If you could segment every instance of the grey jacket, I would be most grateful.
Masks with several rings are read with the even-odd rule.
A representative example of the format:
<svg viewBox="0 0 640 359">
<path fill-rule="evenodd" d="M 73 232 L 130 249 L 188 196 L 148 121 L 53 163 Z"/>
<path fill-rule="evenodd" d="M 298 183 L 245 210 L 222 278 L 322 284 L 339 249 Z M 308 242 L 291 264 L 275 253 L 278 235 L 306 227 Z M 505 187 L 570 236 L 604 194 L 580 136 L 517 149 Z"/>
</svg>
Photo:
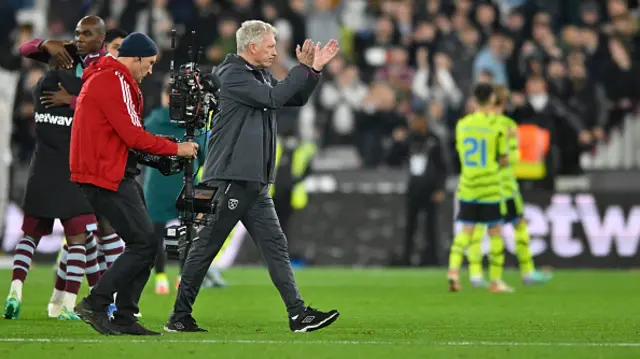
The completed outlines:
<svg viewBox="0 0 640 359">
<path fill-rule="evenodd" d="M 213 119 L 211 139 L 204 167 L 203 181 L 207 182 L 215 180 L 235 180 L 274 183 L 275 177 L 276 128 L 276 110 L 286 106 L 302 106 L 306 104 L 320 78 L 320 74 L 308 67 L 301 64 L 291 69 L 288 76 L 280 83 L 269 71 L 251 66 L 241 57 L 236 54 L 229 54 L 218 68 L 214 70 L 221 80 L 220 101 L 219 109 Z"/>
</svg>

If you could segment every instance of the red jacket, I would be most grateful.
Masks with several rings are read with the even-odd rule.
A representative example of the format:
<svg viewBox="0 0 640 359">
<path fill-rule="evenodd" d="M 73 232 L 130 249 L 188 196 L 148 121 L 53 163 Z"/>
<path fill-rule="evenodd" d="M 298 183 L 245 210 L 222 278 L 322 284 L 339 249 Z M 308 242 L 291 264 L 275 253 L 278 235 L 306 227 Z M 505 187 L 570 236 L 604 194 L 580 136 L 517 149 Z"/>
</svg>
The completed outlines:
<svg viewBox="0 0 640 359">
<path fill-rule="evenodd" d="M 83 76 L 83 86 L 78 98 L 72 125 L 70 156 L 71 181 L 82 183 L 87 183 L 116 192 L 123 177 L 130 148 L 157 155 L 177 155 L 177 144 L 164 138 L 152 135 L 143 129 L 141 119 L 143 104 L 141 91 L 128 69 L 113 57 L 104 57 L 85 69 Z"/>
</svg>

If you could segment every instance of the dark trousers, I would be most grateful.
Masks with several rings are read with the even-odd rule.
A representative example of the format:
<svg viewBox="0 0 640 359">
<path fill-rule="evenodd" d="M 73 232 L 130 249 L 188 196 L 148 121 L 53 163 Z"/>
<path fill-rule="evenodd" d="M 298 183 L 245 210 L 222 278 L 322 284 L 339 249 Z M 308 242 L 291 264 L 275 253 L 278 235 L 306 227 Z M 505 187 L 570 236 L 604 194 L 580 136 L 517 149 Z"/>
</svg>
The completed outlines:
<svg viewBox="0 0 640 359">
<path fill-rule="evenodd" d="M 192 308 L 208 269 L 229 234 L 238 221 L 242 222 L 254 241 L 267 265 L 271 279 L 278 290 L 286 306 L 288 313 L 292 316 L 302 311 L 305 305 L 297 288 L 290 262 L 287 241 L 279 222 L 269 190 L 269 186 L 255 182 L 237 181 L 217 181 L 208 184 L 221 189 L 216 193 L 217 213 L 207 225 L 200 229 L 193 241 L 182 270 L 181 280 L 171 320 L 179 320 L 191 314 Z"/>
<path fill-rule="evenodd" d="M 438 239 L 437 220 L 437 204 L 432 202 L 432 191 L 422 192 L 411 191 L 407 192 L 406 223 L 405 240 L 402 259 L 403 264 L 408 266 L 411 265 L 411 258 L 414 252 L 415 244 L 414 238 L 419 216 L 421 212 L 425 212 L 426 220 L 426 227 L 424 232 L 425 238 L 425 247 L 420 257 L 420 261 L 421 265 L 430 265 L 434 266 L 438 264 L 437 254 L 437 250 L 439 243 Z"/>
<path fill-rule="evenodd" d="M 158 252 L 155 260 L 154 267 L 155 271 L 157 274 L 165 272 L 166 262 L 166 254 L 164 250 L 164 240 L 166 223 L 155 222 L 154 225 L 154 232 L 158 242 Z"/>
<path fill-rule="evenodd" d="M 289 221 L 293 213 L 293 209 L 291 205 L 291 191 L 286 189 L 278 189 L 273 199 L 277 215 L 282 229 L 286 237 L 290 240 L 289 229 Z"/>
<path fill-rule="evenodd" d="M 118 324 L 127 324 L 136 320 L 134 314 L 139 312 L 138 303 L 142 292 L 151 272 L 158 249 L 157 238 L 154 233 L 153 224 L 147 212 L 141 186 L 132 178 L 126 177 L 115 192 L 87 184 L 81 184 L 84 195 L 95 210 L 100 216 L 106 218 L 126 244 L 125 250 L 102 276 L 87 298 L 90 305 L 94 310 L 105 311 L 109 304 L 113 302 L 113 294 L 117 292 L 115 320 Z"/>
</svg>

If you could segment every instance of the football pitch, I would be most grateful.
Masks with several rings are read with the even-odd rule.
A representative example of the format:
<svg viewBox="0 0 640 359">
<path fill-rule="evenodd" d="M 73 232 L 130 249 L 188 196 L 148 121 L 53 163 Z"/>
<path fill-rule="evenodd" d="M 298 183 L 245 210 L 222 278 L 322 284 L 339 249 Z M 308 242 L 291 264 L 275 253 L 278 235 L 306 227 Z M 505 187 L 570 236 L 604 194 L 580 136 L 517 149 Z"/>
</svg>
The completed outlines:
<svg viewBox="0 0 640 359">
<path fill-rule="evenodd" d="M 200 334 L 168 333 L 160 337 L 100 336 L 83 322 L 66 322 L 46 318 L 46 306 L 52 289 L 53 275 L 49 265 L 42 265 L 31 272 L 25 285 L 22 311 L 20 320 L 0 320 L 0 358 L 154 358 L 315 358 L 495 358 L 499 359 L 552 358 L 575 359 L 606 358 L 640 358 L 640 315 L 638 274 L 630 271 L 557 271 L 553 280 L 544 286 L 524 287 L 519 284 L 517 272 L 507 272 L 505 279 L 516 287 L 516 294 L 493 294 L 466 286 L 461 293 L 446 293 L 445 271 L 441 270 L 341 269 L 302 269 L 296 271 L 299 287 L 308 304 L 321 309 L 338 308 L 342 316 L 331 326 L 315 333 L 290 333 L 283 305 L 264 268 L 238 268 L 224 272 L 230 287 L 222 289 L 203 288 L 195 305 L 194 315 L 200 325 L 211 332 Z M 155 331 L 162 328 L 172 307 L 175 291 L 168 296 L 155 295 L 151 279 L 141 300 L 142 323 Z M 0 292 L 3 298 L 9 287 L 10 271 L 4 269 L 0 274 Z M 83 286 L 81 295 L 88 290 Z"/>
</svg>

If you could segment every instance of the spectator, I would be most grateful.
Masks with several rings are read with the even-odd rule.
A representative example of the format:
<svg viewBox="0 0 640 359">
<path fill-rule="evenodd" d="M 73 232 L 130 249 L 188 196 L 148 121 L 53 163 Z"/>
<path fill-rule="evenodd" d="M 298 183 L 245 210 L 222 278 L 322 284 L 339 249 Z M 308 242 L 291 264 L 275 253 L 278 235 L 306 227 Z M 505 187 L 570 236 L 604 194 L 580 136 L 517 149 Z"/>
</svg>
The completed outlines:
<svg viewBox="0 0 640 359">
<path fill-rule="evenodd" d="M 212 26 L 220 20 L 218 16 L 221 10 L 214 0 L 195 0 L 193 5 L 195 5 L 188 22 L 188 29 L 196 31 L 196 36 L 195 43 L 201 46 L 208 47 L 218 38 L 219 34 L 218 30 L 219 26 Z"/>
<path fill-rule="evenodd" d="M 363 101 L 361 109 L 356 115 L 356 133 L 355 142 L 359 153 L 362 159 L 363 166 L 367 168 L 374 168 L 381 164 L 385 154 L 384 142 L 388 142 L 393 131 L 399 127 L 407 127 L 403 117 L 396 109 L 397 106 L 395 93 L 391 87 L 384 83 L 374 82 L 369 88 L 369 92 Z"/>
<path fill-rule="evenodd" d="M 306 30 L 307 36 L 317 42 L 326 43 L 331 39 L 340 39 L 340 27 L 337 15 L 330 0 L 314 0 L 313 10 L 308 13 L 306 17 Z"/>
<path fill-rule="evenodd" d="M 218 20 L 218 32 L 219 36 L 207 50 L 207 58 L 212 64 L 217 65 L 223 61 L 226 54 L 233 53 L 236 49 L 236 40 L 235 33 L 239 26 L 239 25 L 235 19 L 231 17 L 225 17 Z"/>
<path fill-rule="evenodd" d="M 480 40 L 479 32 L 472 26 L 466 26 L 462 29 L 457 31 L 454 36 L 456 36 L 448 41 L 444 40 L 441 44 L 440 50 L 449 56 L 449 58 L 453 59 L 451 67 L 451 74 L 455 83 L 457 84 L 465 99 L 468 97 L 471 90 L 474 78 L 473 71 L 473 63 L 479 48 Z"/>
<path fill-rule="evenodd" d="M 456 83 L 451 74 L 452 61 L 450 57 L 443 53 L 437 53 L 434 57 L 433 71 L 430 71 L 427 61 L 427 57 L 426 50 L 421 50 L 418 55 L 419 68 L 418 72 L 414 78 L 413 87 L 412 85 L 414 95 L 426 103 L 430 101 L 439 101 L 445 108 L 455 110 L 459 109 L 463 99 L 463 95 Z"/>
<path fill-rule="evenodd" d="M 374 33 L 366 32 L 361 32 L 356 35 L 354 46 L 356 57 L 356 62 L 361 71 L 364 81 L 369 82 L 372 78 L 377 67 L 384 65 L 386 57 L 386 50 L 392 46 L 399 44 L 399 38 L 396 32 L 391 18 L 383 16 L 376 20 L 376 25 Z"/>
<path fill-rule="evenodd" d="M 525 35 L 525 30 L 524 32 L 525 24 L 525 19 L 522 13 L 518 11 L 514 11 L 508 14 L 505 26 L 505 30 L 511 38 L 513 38 L 517 45 L 521 45 L 524 39 Z"/>
<path fill-rule="evenodd" d="M 429 53 L 433 53 L 436 49 L 437 42 L 436 41 L 437 33 L 437 29 L 436 25 L 432 22 L 427 21 L 423 21 L 418 24 L 415 31 L 413 35 L 413 40 L 410 49 L 409 54 L 412 60 L 411 63 L 415 68 L 416 64 L 415 60 L 418 49 L 423 48 L 429 50 Z"/>
<path fill-rule="evenodd" d="M 171 14 L 167 8 L 168 0 L 153 0 L 148 8 L 140 10 L 137 14 L 134 31 L 138 32 L 147 33 L 156 43 L 160 50 L 166 50 L 170 48 L 170 32 L 173 27 L 173 20 Z"/>
<path fill-rule="evenodd" d="M 360 108 L 361 104 L 367 95 L 367 87 L 363 84 L 359 78 L 359 72 L 357 67 L 353 65 L 347 65 L 338 70 L 334 70 L 336 75 L 331 80 L 324 83 L 320 89 L 319 102 L 320 106 L 328 112 L 328 120 L 325 129 L 325 141 L 329 143 L 338 144 L 345 144 L 347 140 L 351 139 L 355 126 L 355 114 Z"/>
<path fill-rule="evenodd" d="M 412 43 L 413 37 L 413 25 L 414 23 L 413 18 L 412 7 L 409 2 L 401 2 L 396 5 L 395 16 L 396 25 L 401 39 L 401 44 L 404 46 L 408 46 Z"/>
<path fill-rule="evenodd" d="M 526 84 L 526 102 L 515 108 L 513 118 L 520 124 L 526 123 L 533 124 L 546 129 L 550 132 L 552 144 L 559 146 L 560 156 L 560 174 L 575 174 L 580 173 L 579 161 L 580 145 L 590 144 L 591 136 L 581 119 L 571 112 L 569 108 L 556 98 L 550 95 L 545 80 L 539 77 L 530 77 Z"/>
<path fill-rule="evenodd" d="M 412 82 L 414 75 L 414 70 L 408 65 L 408 53 L 403 47 L 394 47 L 388 51 L 388 59 L 387 64 L 378 69 L 376 73 L 376 81 L 388 83 L 396 93 L 397 98 L 399 102 L 409 99 Z"/>
<path fill-rule="evenodd" d="M 574 162 L 575 153 L 588 148 L 585 132 L 604 140 L 609 129 L 623 125 L 623 119 L 633 111 L 640 99 L 640 86 L 635 79 L 640 56 L 636 1 L 616 0 L 599 1 L 513 0 L 490 1 L 456 0 L 353 0 L 346 4 L 333 0 L 197 0 L 184 3 L 166 0 L 127 1 L 123 0 L 95 1 L 89 11 L 103 16 L 110 28 L 117 26 L 129 31 L 139 30 L 150 34 L 162 48 L 154 74 L 142 86 L 146 113 L 158 105 L 160 84 L 166 77 L 170 56 L 166 56 L 170 29 L 176 28 L 179 35 L 176 63 L 186 62 L 187 47 L 191 42 L 189 30 L 196 30 L 195 43 L 204 47 L 201 69 L 206 72 L 227 53 L 235 50 L 235 29 L 246 19 L 260 18 L 273 23 L 278 30 L 278 59 L 272 70 L 281 78 L 290 69 L 297 45 L 308 37 L 323 42 L 323 38 L 343 36 L 343 58 L 328 66 L 323 83 L 311 102 L 298 113 L 290 113 L 280 128 L 321 128 L 326 145 L 350 145 L 360 151 L 367 166 L 375 168 L 392 139 L 395 128 L 403 128 L 406 114 L 416 111 L 428 118 L 442 118 L 430 130 L 440 129 L 450 136 L 442 142 L 450 146 L 452 142 L 450 134 L 458 117 L 473 109 L 468 94 L 475 81 L 508 84 L 520 111 L 543 102 L 541 95 L 529 96 L 528 79 L 543 79 L 547 105 L 560 103 L 562 116 L 541 116 L 559 120 L 552 126 L 555 136 L 567 136 L 577 144 L 574 149 L 562 142 L 560 157 L 565 162 Z M 31 100 L 25 82 L 33 66 L 13 51 L 24 41 L 33 37 L 33 28 L 49 28 L 50 34 L 70 39 L 73 28 L 64 24 L 81 8 L 72 11 L 51 13 L 47 24 L 16 22 L 12 10 L 2 11 L 6 35 L 0 44 L 0 66 L 22 71 L 15 116 L 29 109 Z M 30 118 L 16 122 L 16 138 L 22 159 L 29 158 Z M 394 92 L 388 99 L 381 96 L 390 88 Z M 579 128 L 573 118 L 579 118 L 583 123 Z M 82 1 L 72 0 L 64 9 Z M 577 131 L 584 129 L 581 142 Z"/>
<path fill-rule="evenodd" d="M 477 26 L 481 34 L 482 43 L 485 44 L 490 38 L 497 29 L 498 25 L 498 19 L 496 15 L 496 11 L 495 7 L 491 4 L 485 2 L 478 5 L 475 10 L 474 19 Z"/>
<path fill-rule="evenodd" d="M 260 9 L 257 5 L 257 1 L 253 0 L 231 0 L 231 13 L 233 17 L 240 24 L 245 21 L 250 20 L 257 19 L 261 18 Z"/>
<path fill-rule="evenodd" d="M 615 16 L 612 21 L 610 35 L 620 40 L 631 57 L 634 62 L 638 62 L 640 59 L 640 37 L 637 32 L 637 28 L 634 24 L 631 15 L 627 14 L 621 14 Z"/>
<path fill-rule="evenodd" d="M 508 85 L 507 70 L 503 50 L 503 44 L 504 38 L 502 33 L 493 33 L 489 38 L 488 45 L 485 49 L 481 50 L 476 57 L 473 64 L 473 77 L 477 78 L 478 73 L 482 70 L 488 70 L 492 72 L 495 83 L 499 84 Z"/>
<path fill-rule="evenodd" d="M 581 11 L 580 19 L 583 26 L 588 27 L 594 28 L 598 26 L 601 20 L 601 16 L 600 11 L 598 4 L 594 1 L 586 1 L 582 3 L 580 11 Z"/>
<path fill-rule="evenodd" d="M 601 140 L 606 136 L 604 130 L 607 124 L 608 116 L 608 102 L 604 87 L 597 83 L 588 76 L 586 68 L 583 64 L 578 63 L 570 66 L 569 69 L 570 97 L 567 102 L 574 112 L 582 119 L 587 127 L 592 129 L 593 134 L 596 139 Z"/>
<path fill-rule="evenodd" d="M 571 94 L 570 91 L 570 87 L 565 64 L 561 59 L 552 59 L 549 63 L 547 67 L 546 73 L 548 81 L 548 87 L 550 95 L 565 103 L 567 102 Z"/>
<path fill-rule="evenodd" d="M 622 123 L 625 116 L 632 111 L 637 104 L 640 97 L 640 89 L 638 68 L 632 62 L 631 57 L 621 41 L 616 39 L 611 39 L 608 44 L 611 60 L 605 67 L 606 68 L 604 77 L 607 79 L 605 87 L 608 99 L 611 104 L 607 128 L 616 127 Z"/>
<path fill-rule="evenodd" d="M 602 64 L 606 63 L 609 57 L 607 43 L 604 35 L 591 28 L 582 28 L 581 33 L 582 43 L 586 58 L 586 64 L 589 72 L 593 75 L 595 79 L 604 80 L 602 69 Z"/>
<path fill-rule="evenodd" d="M 283 19 L 290 25 L 292 36 L 288 51 L 292 57 L 295 53 L 295 49 L 298 44 L 303 44 L 307 36 L 304 13 L 305 5 L 305 0 L 289 0 L 283 12 Z"/>
</svg>

